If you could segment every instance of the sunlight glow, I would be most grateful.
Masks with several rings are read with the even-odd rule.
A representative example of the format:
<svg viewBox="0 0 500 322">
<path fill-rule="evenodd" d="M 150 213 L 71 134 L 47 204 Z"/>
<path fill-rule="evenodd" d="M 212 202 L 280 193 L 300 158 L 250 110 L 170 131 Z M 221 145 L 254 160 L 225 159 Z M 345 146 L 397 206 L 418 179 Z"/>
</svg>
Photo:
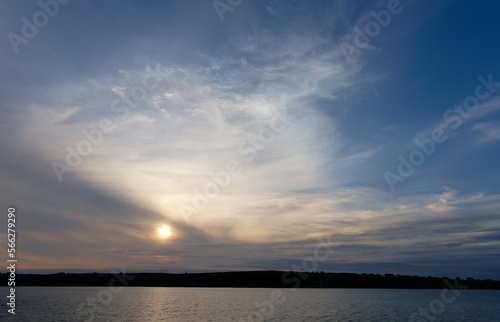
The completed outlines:
<svg viewBox="0 0 500 322">
<path fill-rule="evenodd" d="M 159 237 L 164 238 L 169 238 L 172 234 L 171 230 L 170 228 L 166 226 L 163 226 L 158 228 L 158 233 Z"/>
</svg>

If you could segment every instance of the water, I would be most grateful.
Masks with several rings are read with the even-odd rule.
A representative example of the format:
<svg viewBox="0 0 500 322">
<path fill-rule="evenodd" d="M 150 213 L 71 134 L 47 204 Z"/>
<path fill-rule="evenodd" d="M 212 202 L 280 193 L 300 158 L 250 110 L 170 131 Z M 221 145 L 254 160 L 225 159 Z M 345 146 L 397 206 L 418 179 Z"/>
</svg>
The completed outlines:
<svg viewBox="0 0 500 322">
<path fill-rule="evenodd" d="M 15 318 L 7 312 L 6 301 L 0 302 L 0 319 L 7 321 L 253 321 L 411 321 L 410 316 L 414 313 L 416 321 L 454 321 L 500 321 L 500 291 L 461 291 L 457 297 L 451 290 L 444 294 L 444 302 L 440 290 L 349 289 L 252 289 L 230 288 L 181 288 L 135 287 L 110 289 L 106 287 L 17 287 L 16 292 L 16 313 Z M 419 307 L 428 309 L 427 317 L 418 315 Z M 2 287 L 0 291 L 3 299 L 7 293 L 7 288 Z M 96 299 L 94 305 L 91 299 Z"/>
</svg>

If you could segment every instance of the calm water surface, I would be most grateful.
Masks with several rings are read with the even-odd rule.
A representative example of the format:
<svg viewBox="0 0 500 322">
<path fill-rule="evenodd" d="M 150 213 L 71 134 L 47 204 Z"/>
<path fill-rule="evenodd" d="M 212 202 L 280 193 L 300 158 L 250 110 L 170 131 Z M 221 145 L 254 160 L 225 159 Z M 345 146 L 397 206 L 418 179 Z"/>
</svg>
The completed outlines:
<svg viewBox="0 0 500 322">
<path fill-rule="evenodd" d="M 414 321 L 500 321 L 500 291 L 463 291 L 457 296 L 450 291 L 445 294 L 444 302 L 441 296 L 441 290 L 315 289 L 280 289 L 188 288 L 164 288 L 142 287 L 109 289 L 105 287 L 17 287 L 16 317 L 8 313 L 5 299 L 0 304 L 0 319 L 7 321 L 412 321 L 410 317 L 414 312 Z M 8 290 L 3 286 L 0 290 L 4 299 Z M 418 308 L 428 310 L 421 315 Z"/>
</svg>

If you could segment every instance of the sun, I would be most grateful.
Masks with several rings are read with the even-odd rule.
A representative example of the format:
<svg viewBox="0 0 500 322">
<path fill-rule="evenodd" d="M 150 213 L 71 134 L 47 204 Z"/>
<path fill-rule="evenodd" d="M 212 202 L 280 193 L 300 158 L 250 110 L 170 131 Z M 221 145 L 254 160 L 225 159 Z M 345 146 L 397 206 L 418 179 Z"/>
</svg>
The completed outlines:
<svg viewBox="0 0 500 322">
<path fill-rule="evenodd" d="M 167 238 L 171 236 L 172 234 L 170 227 L 166 226 L 162 226 L 157 229 L 159 237 L 163 238 Z"/>
</svg>

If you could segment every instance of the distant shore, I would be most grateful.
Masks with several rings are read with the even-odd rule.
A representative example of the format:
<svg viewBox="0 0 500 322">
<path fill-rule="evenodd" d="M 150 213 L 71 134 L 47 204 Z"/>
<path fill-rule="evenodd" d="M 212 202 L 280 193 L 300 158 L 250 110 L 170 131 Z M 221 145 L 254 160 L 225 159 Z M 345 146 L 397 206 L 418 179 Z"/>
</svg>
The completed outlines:
<svg viewBox="0 0 500 322">
<path fill-rule="evenodd" d="M 344 273 L 265 271 L 246 271 L 242 272 L 190 273 L 179 274 L 161 273 L 67 273 L 43 274 L 17 274 L 16 286 L 126 286 L 137 287 L 141 286 L 154 287 L 224 287 L 247 288 L 369 288 L 394 289 L 438 289 L 455 287 L 460 289 L 477 290 L 500 290 L 500 281 L 490 280 L 479 280 L 471 278 L 463 279 L 448 277 L 435 277 L 411 276 L 387 274 L 366 274 Z M 3 281 L 1 285 L 7 286 L 9 273 L 2 273 L 0 277 Z"/>
</svg>

